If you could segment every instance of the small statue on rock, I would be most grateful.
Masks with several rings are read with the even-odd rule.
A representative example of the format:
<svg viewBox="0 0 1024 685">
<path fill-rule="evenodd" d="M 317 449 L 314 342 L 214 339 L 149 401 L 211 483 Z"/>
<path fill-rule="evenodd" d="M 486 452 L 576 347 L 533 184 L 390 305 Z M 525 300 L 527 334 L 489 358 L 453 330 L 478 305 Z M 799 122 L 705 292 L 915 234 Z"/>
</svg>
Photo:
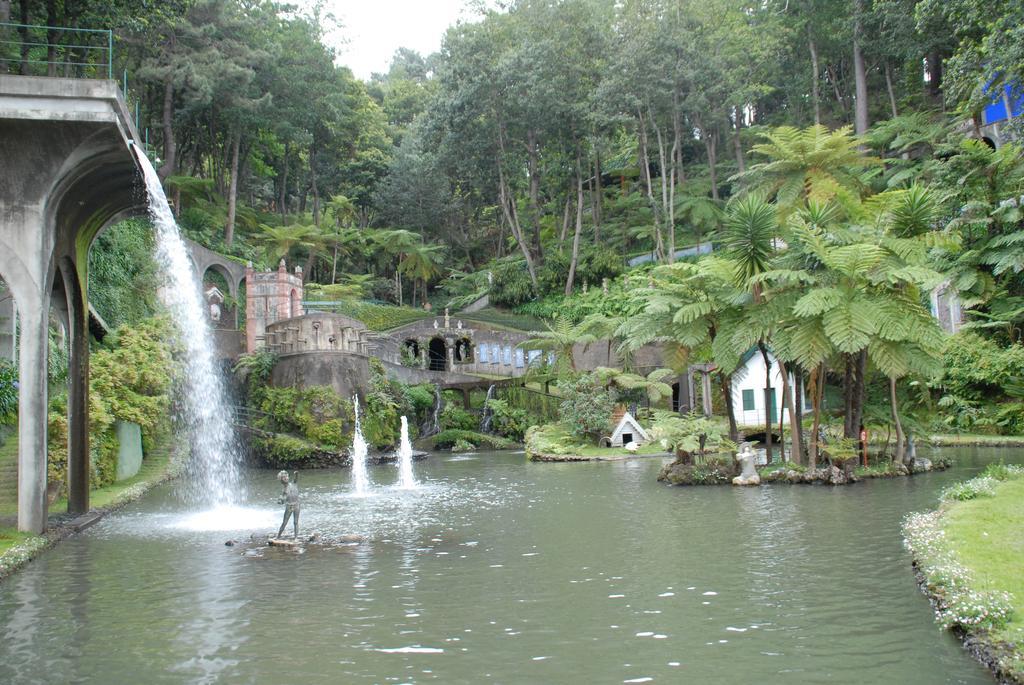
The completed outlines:
<svg viewBox="0 0 1024 685">
<path fill-rule="evenodd" d="M 294 537 L 298 541 L 299 515 L 300 511 L 299 496 L 299 491 L 296 483 L 291 481 L 287 470 L 281 470 L 277 475 L 278 480 L 282 483 L 283 489 L 282 493 L 278 500 L 279 504 L 285 504 L 285 508 L 283 520 L 278 533 L 278 539 L 283 535 L 290 518 L 293 522 Z"/>
<path fill-rule="evenodd" d="M 739 462 L 742 469 L 741 474 L 732 480 L 733 485 L 746 486 L 760 484 L 760 478 L 756 470 L 754 463 L 755 455 L 749 442 L 744 442 L 739 453 L 737 453 L 736 458 Z"/>
</svg>

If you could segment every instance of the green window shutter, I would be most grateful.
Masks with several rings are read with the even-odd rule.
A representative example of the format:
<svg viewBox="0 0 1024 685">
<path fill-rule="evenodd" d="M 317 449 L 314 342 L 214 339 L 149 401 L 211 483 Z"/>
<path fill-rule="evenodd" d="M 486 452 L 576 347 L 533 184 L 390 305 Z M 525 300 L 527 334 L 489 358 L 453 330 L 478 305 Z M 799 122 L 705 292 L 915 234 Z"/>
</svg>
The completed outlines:
<svg viewBox="0 0 1024 685">
<path fill-rule="evenodd" d="M 773 388 L 769 388 L 771 395 L 770 403 L 771 403 L 770 415 L 773 422 L 780 420 L 777 404 L 777 396 Z"/>
<path fill-rule="evenodd" d="M 742 401 L 743 411 L 752 411 L 755 409 L 754 396 L 754 389 L 742 389 Z"/>
</svg>

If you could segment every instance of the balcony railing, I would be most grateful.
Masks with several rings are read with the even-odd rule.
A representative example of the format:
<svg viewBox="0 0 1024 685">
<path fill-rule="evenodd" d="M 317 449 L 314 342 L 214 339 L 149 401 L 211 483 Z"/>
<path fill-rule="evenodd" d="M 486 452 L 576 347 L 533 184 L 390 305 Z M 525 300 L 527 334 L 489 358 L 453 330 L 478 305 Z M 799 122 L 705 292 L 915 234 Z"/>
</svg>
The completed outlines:
<svg viewBox="0 0 1024 685">
<path fill-rule="evenodd" d="M 12 23 L 0 23 L 0 73 L 71 78 L 113 79 L 113 33 L 109 30 L 41 26 Z"/>
</svg>

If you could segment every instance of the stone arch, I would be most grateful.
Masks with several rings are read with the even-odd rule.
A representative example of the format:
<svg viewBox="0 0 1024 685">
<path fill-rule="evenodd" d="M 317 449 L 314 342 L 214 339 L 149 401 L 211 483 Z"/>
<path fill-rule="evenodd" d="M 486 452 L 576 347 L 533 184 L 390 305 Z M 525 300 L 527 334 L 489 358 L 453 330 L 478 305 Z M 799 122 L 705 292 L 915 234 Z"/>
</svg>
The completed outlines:
<svg viewBox="0 0 1024 685">
<path fill-rule="evenodd" d="M 987 136 L 983 136 L 981 139 L 983 143 L 985 143 L 990 149 L 994 150 L 998 147 L 995 142 L 991 137 Z"/>
<path fill-rule="evenodd" d="M 462 363 L 473 363 L 473 346 L 469 336 L 464 336 L 456 341 L 455 348 L 455 361 Z"/>
<path fill-rule="evenodd" d="M 230 326 L 232 321 L 237 329 L 237 301 L 232 293 L 233 289 L 232 285 L 233 279 L 230 273 L 221 265 L 215 263 L 207 266 L 200 279 L 204 296 L 210 286 L 215 286 L 224 296 L 224 302 L 218 303 L 209 302 L 211 324 L 218 328 Z"/>
<path fill-rule="evenodd" d="M 430 339 L 428 347 L 428 366 L 429 370 L 438 371 L 446 371 L 448 368 L 448 347 L 446 341 L 440 337 L 434 337 Z"/>
<path fill-rule="evenodd" d="M 408 338 L 403 341 L 402 346 L 405 357 L 412 362 L 416 362 L 417 364 L 420 357 L 420 346 L 418 341 L 413 338 Z"/>
</svg>

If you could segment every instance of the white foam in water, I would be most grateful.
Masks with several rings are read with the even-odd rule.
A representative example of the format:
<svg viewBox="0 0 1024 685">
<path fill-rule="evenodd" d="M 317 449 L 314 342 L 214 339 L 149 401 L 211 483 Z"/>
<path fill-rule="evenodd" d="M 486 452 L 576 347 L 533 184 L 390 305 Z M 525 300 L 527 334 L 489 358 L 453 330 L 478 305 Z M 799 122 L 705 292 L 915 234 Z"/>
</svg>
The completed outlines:
<svg viewBox="0 0 1024 685">
<path fill-rule="evenodd" d="M 202 275 L 195 273 L 157 173 L 142 150 L 133 146 L 145 179 L 150 215 L 156 230 L 156 258 L 164 280 L 167 304 L 180 334 L 180 341 L 184 348 L 184 418 L 190 432 L 191 456 L 187 468 L 187 493 L 191 502 L 225 506 L 241 501 L 243 496 L 239 477 L 240 457 L 220 374 L 215 358 L 212 336 L 199 280 Z"/>
<path fill-rule="evenodd" d="M 406 489 L 413 489 L 417 485 L 413 474 L 412 457 L 412 446 L 409 437 L 408 424 L 407 417 L 403 415 L 401 418 L 401 435 L 399 451 L 399 487 Z"/>
<path fill-rule="evenodd" d="M 415 646 L 408 646 L 410 647 L 392 648 L 378 648 L 373 651 L 384 653 L 409 653 L 428 654 L 443 653 L 445 649 L 439 648 L 435 648 Z"/>
<path fill-rule="evenodd" d="M 170 527 L 178 529 L 193 531 L 233 531 L 259 529 L 275 526 L 280 518 L 277 512 L 267 509 L 262 509 L 234 506 L 220 506 L 212 509 L 195 513 L 175 520 Z"/>
<path fill-rule="evenodd" d="M 369 486 L 369 481 L 366 466 L 366 461 L 368 450 L 367 444 L 361 430 L 358 396 L 354 396 L 353 401 L 354 405 L 355 423 L 351 460 L 353 490 L 356 495 L 365 495 Z"/>
</svg>

